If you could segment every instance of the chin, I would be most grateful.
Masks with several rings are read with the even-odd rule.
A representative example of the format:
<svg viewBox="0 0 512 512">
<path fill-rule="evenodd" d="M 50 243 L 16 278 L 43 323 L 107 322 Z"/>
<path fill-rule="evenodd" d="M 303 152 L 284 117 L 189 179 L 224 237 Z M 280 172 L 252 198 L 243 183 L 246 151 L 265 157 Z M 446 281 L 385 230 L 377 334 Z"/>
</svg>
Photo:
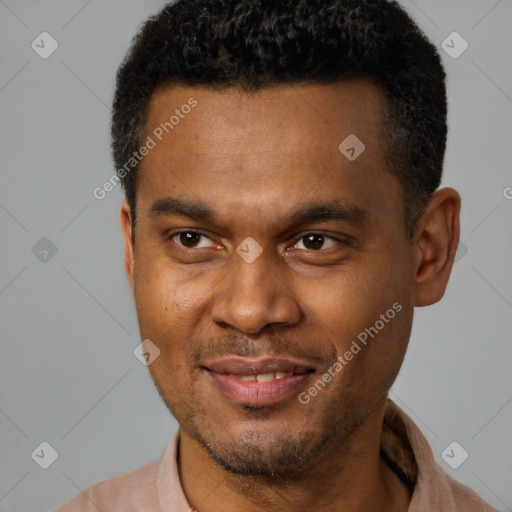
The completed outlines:
<svg viewBox="0 0 512 512">
<path fill-rule="evenodd" d="M 202 436 L 197 439 L 214 461 L 224 469 L 235 475 L 258 477 L 295 475 L 307 470 L 308 463 L 318 455 L 327 441 L 327 437 L 317 432 L 297 433 L 293 436 L 289 433 L 273 438 L 263 432 L 252 429 L 238 435 L 236 439 L 219 439 L 217 435 L 215 439 L 206 439 Z"/>
</svg>

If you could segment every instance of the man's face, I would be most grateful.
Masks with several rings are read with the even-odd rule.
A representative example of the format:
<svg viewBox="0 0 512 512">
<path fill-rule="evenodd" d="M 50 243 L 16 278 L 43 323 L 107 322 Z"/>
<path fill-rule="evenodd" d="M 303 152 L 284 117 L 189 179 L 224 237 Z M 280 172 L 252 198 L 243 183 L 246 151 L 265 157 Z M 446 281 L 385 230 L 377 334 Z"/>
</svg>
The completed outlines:
<svg viewBox="0 0 512 512">
<path fill-rule="evenodd" d="M 361 80 L 330 85 L 306 85 L 270 89 L 251 96 L 235 90 L 214 91 L 203 88 L 169 87 L 160 89 L 152 98 L 143 141 L 150 135 L 157 143 L 140 164 L 137 185 L 137 222 L 132 281 L 142 339 L 149 338 L 162 352 L 149 368 L 160 394 L 186 434 L 198 442 L 225 468 L 245 474 L 276 474 L 299 470 L 358 427 L 387 393 L 401 365 L 411 330 L 414 277 L 413 250 L 405 236 L 404 205 L 399 180 L 387 170 L 381 120 L 384 97 L 378 88 Z M 154 131 L 192 98 L 197 101 L 159 141 Z M 343 154 L 337 146 L 352 133 L 366 146 L 353 162 L 350 147 Z M 352 348 L 352 359 L 344 356 Z"/>
</svg>

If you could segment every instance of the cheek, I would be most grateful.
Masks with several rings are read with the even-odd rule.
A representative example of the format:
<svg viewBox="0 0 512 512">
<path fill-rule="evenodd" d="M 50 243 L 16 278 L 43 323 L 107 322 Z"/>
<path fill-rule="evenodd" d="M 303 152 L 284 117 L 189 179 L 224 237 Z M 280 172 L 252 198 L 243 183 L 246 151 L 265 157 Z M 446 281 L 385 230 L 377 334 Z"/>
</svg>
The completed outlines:
<svg viewBox="0 0 512 512">
<path fill-rule="evenodd" d="M 187 312 L 194 304 L 193 297 L 197 295 L 193 286 L 181 279 L 179 273 L 171 268 L 163 261 L 149 261 L 141 258 L 135 268 L 134 278 L 135 282 L 135 300 L 138 314 L 142 323 L 148 319 L 158 324 L 185 318 Z"/>
<path fill-rule="evenodd" d="M 162 351 L 159 360 L 170 359 L 170 353 L 178 349 L 177 344 L 182 338 L 180 331 L 179 309 L 175 307 L 175 287 L 172 283 L 164 274 L 157 272 L 146 272 L 142 274 L 135 271 L 135 280 L 134 296 L 141 339 L 150 339 Z M 150 367 L 159 366 L 155 363 L 162 361 L 156 361 Z"/>
<path fill-rule="evenodd" d="M 172 315 L 173 294 L 174 290 L 169 280 L 163 275 L 157 272 L 146 271 L 142 274 L 136 270 L 134 278 L 135 283 L 134 290 L 135 303 L 140 327 L 145 336 L 149 336 L 149 331 L 158 330 L 165 327 L 165 319 L 168 315 Z"/>
<path fill-rule="evenodd" d="M 404 268 L 407 262 L 399 260 L 400 255 L 387 253 L 383 250 L 379 258 L 375 257 L 362 264 L 361 261 L 346 265 L 335 272 L 330 273 L 328 278 L 317 280 L 314 287 L 304 288 L 301 294 L 307 309 L 310 320 L 323 331 L 323 335 L 332 341 L 338 354 L 343 354 L 360 335 L 363 340 L 367 329 L 374 335 L 376 328 L 380 339 L 387 340 L 389 349 L 397 343 L 403 345 L 401 332 L 409 331 L 409 325 L 412 319 L 410 312 L 406 313 L 409 307 L 407 272 Z"/>
<path fill-rule="evenodd" d="M 160 271 L 156 271 L 153 265 L 153 273 L 145 272 L 144 276 L 136 276 L 135 299 L 141 338 L 151 340 L 160 350 L 160 355 L 148 368 L 159 392 L 167 406 L 173 409 L 176 405 L 173 397 L 179 397 L 185 393 L 189 385 L 187 360 L 192 332 L 196 324 L 194 308 L 198 306 L 194 299 L 193 289 L 170 278 L 170 274 Z"/>
<path fill-rule="evenodd" d="M 206 325 L 204 321 L 208 314 L 210 286 L 197 276 L 191 279 L 189 275 L 185 276 L 174 268 L 170 268 L 166 262 L 156 261 L 144 267 L 144 273 L 135 272 L 135 300 L 140 331 L 142 339 L 149 338 L 161 349 L 162 362 L 176 374 L 185 371 L 186 361 L 191 348 L 197 340 L 202 339 L 200 330 L 202 326 Z"/>
</svg>

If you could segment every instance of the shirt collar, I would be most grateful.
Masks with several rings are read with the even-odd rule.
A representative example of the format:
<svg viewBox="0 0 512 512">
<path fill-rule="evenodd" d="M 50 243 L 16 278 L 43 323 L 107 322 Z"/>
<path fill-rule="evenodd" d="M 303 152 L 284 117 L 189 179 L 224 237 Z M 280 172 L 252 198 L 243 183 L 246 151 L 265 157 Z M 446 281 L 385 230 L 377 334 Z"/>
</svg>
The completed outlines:
<svg viewBox="0 0 512 512">
<path fill-rule="evenodd" d="M 411 418 L 388 398 L 385 412 L 381 437 L 381 456 L 411 490 L 412 496 L 409 512 L 421 512 L 433 510 L 448 510 L 453 511 L 466 509 L 458 508 L 454 500 L 454 487 L 459 488 L 458 492 L 471 493 L 473 500 L 478 500 L 476 494 L 453 481 L 436 462 L 432 451 L 428 442 Z M 178 466 L 179 448 L 179 429 L 170 441 L 159 468 L 157 478 L 157 492 L 162 512 L 188 512 L 192 511 L 186 499 L 181 483 Z M 490 507 L 480 510 L 495 510 Z"/>
</svg>

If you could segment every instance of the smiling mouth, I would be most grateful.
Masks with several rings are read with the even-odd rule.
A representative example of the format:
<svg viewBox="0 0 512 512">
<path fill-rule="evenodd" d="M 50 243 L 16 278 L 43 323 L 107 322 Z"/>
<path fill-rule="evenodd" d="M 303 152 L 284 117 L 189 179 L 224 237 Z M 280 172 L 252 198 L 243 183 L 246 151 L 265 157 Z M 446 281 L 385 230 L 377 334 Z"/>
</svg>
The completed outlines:
<svg viewBox="0 0 512 512">
<path fill-rule="evenodd" d="M 246 382 L 256 381 L 261 383 L 262 382 L 269 382 L 275 380 L 279 380 L 284 378 L 293 376 L 295 374 L 292 372 L 277 372 L 275 373 L 268 373 L 253 375 L 246 375 L 228 374 L 228 376 Z"/>
<path fill-rule="evenodd" d="M 248 406 L 263 406 L 286 400 L 297 394 L 300 389 L 315 371 L 310 363 L 296 360 L 275 358 L 263 358 L 253 359 L 245 357 L 233 357 L 226 359 L 222 359 L 206 363 L 202 368 L 209 376 L 224 398 L 239 405 Z"/>
</svg>

